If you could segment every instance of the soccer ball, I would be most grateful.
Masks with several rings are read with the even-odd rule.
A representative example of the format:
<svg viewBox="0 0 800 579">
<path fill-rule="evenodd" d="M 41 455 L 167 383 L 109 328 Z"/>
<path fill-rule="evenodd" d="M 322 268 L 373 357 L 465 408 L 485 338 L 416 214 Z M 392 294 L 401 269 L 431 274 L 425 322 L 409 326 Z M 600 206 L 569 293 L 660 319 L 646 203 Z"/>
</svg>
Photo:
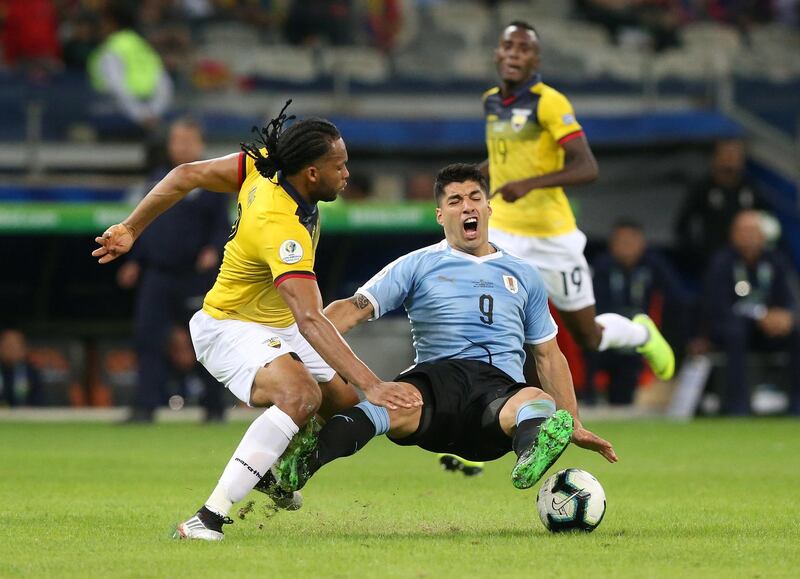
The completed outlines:
<svg viewBox="0 0 800 579">
<path fill-rule="evenodd" d="M 545 527 L 552 532 L 577 531 L 591 532 L 599 525 L 603 518 L 606 508 L 605 492 L 596 478 L 586 471 L 572 468 L 562 470 L 548 478 L 542 485 L 537 496 L 537 505 L 540 518 Z"/>
</svg>

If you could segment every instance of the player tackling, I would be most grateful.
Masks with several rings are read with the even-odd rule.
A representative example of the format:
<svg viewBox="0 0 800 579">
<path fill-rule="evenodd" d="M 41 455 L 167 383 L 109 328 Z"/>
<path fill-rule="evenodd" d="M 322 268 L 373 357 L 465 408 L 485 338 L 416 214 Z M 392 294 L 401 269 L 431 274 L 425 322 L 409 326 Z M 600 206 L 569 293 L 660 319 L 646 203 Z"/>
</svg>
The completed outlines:
<svg viewBox="0 0 800 579">
<path fill-rule="evenodd" d="M 548 309 L 546 288 L 534 267 L 489 242 L 488 230 L 491 213 L 485 178 L 475 165 L 454 164 L 439 172 L 435 183 L 436 217 L 446 233 L 444 242 L 409 253 L 388 265 L 358 290 L 351 299 L 335 301 L 325 308 L 325 314 L 343 334 L 358 324 L 404 305 L 411 323 L 417 364 L 395 379 L 418 393 L 425 403 L 420 407 L 386 409 L 367 400 L 333 416 L 321 430 L 315 443 L 287 454 L 277 463 L 278 481 L 286 490 L 298 490 L 318 469 L 335 459 L 356 453 L 377 435 L 385 434 L 398 445 L 415 445 L 432 452 L 448 452 L 476 461 L 497 459 L 513 449 L 519 458 L 511 474 L 515 488 L 530 488 L 558 458 L 570 442 L 595 450 L 611 462 L 618 460 L 610 443 L 581 427 L 569 367 L 556 342 L 557 329 Z M 535 359 L 541 389 L 524 384 L 523 364 L 527 353 Z"/>
<path fill-rule="evenodd" d="M 253 489 L 298 432 L 318 410 L 324 417 L 359 402 L 354 390 L 342 378 L 361 388 L 371 402 L 394 409 L 422 404 L 418 394 L 404 385 L 383 382 L 355 356 L 334 326 L 322 313 L 322 301 L 314 272 L 314 254 L 319 235 L 318 201 L 333 201 L 347 184 L 347 149 L 337 127 L 323 119 L 305 119 L 284 130 L 285 109 L 261 131 L 263 147 L 243 145 L 244 153 L 181 165 L 156 184 L 125 221 L 109 228 L 97 241 L 101 246 L 92 253 L 104 264 L 129 251 L 134 242 L 148 224 L 196 187 L 221 192 L 238 192 L 237 215 L 215 284 L 190 322 L 192 341 L 199 361 L 238 398 L 252 407 L 269 407 L 250 426 L 224 470 L 215 489 L 195 515 L 177 527 L 179 538 L 221 540 L 230 509 Z"/>
</svg>

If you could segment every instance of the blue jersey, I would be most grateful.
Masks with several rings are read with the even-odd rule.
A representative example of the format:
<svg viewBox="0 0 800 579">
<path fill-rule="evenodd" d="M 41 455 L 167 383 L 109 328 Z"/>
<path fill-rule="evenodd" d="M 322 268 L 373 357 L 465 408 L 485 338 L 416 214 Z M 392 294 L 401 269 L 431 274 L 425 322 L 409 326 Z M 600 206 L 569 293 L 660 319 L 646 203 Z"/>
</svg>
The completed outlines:
<svg viewBox="0 0 800 579">
<path fill-rule="evenodd" d="M 548 309 L 546 289 L 537 270 L 521 259 L 500 250 L 480 258 L 454 249 L 445 241 L 410 253 L 389 264 L 357 291 L 371 301 L 375 319 L 403 304 L 411 323 L 416 363 L 453 358 L 485 361 L 497 367 L 519 382 L 523 382 L 524 343 L 537 344 L 553 339 L 557 333 L 557 327 Z"/>
</svg>

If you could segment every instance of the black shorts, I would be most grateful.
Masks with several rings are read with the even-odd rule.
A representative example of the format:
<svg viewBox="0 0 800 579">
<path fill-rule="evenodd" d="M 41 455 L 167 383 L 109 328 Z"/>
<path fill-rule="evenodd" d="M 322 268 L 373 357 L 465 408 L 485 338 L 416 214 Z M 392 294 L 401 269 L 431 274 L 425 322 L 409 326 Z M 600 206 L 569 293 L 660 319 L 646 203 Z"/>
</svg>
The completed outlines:
<svg viewBox="0 0 800 579">
<path fill-rule="evenodd" d="M 511 439 L 502 430 L 499 423 L 500 410 L 507 400 L 526 385 L 516 382 L 503 371 L 484 362 L 471 360 L 453 359 L 419 364 L 394 380 L 411 383 L 420 390 L 424 403 L 419 427 L 415 433 L 402 439 L 390 439 L 398 445 L 411 446 L 415 445 L 432 452 L 455 454 L 469 460 L 482 461 L 500 458 L 512 449 Z"/>
</svg>

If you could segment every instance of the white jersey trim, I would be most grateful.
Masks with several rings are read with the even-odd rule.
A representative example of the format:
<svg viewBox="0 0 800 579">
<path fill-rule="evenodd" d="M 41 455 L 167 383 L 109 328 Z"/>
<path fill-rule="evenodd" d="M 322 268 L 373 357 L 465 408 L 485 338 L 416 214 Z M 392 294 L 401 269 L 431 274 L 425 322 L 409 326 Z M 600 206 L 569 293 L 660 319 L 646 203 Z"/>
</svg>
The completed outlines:
<svg viewBox="0 0 800 579">
<path fill-rule="evenodd" d="M 356 295 L 360 294 L 367 298 L 373 308 L 373 315 L 367 321 L 373 321 L 377 319 L 381 316 L 382 312 L 380 310 L 378 302 L 375 298 L 369 291 L 362 288 L 360 288 L 356 291 Z"/>
<path fill-rule="evenodd" d="M 476 263 L 482 263 L 496 259 L 499 259 L 503 257 L 503 252 L 496 245 L 492 244 L 496 251 L 481 257 L 466 253 L 454 248 L 448 244 L 451 254 L 457 257 L 463 258 Z"/>
<path fill-rule="evenodd" d="M 558 332 L 558 327 L 552 333 L 542 338 L 536 339 L 534 340 L 526 339 L 524 343 L 527 344 L 538 345 L 549 341 L 553 339 L 557 336 Z"/>
</svg>

